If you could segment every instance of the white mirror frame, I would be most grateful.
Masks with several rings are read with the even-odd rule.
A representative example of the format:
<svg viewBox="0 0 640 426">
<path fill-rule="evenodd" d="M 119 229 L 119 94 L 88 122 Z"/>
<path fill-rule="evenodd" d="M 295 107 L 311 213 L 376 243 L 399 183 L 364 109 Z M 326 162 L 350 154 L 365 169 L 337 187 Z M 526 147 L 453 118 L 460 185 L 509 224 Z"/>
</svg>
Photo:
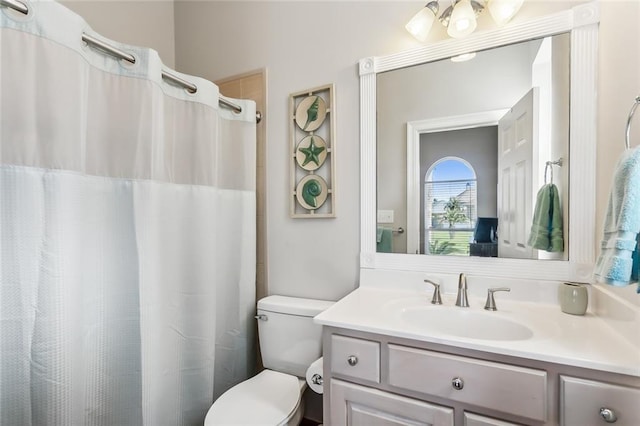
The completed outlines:
<svg viewBox="0 0 640 426">
<path fill-rule="evenodd" d="M 543 280 L 570 280 L 587 282 L 591 280 L 595 255 L 595 207 L 596 119 L 597 59 L 599 8 L 597 2 L 592 2 L 556 14 L 495 30 L 478 33 L 463 39 L 450 39 L 391 55 L 365 58 L 359 62 L 360 82 L 361 180 L 361 244 L 360 269 L 378 269 L 453 274 L 463 272 L 474 275 Z M 392 70 L 447 58 L 458 55 L 567 32 L 571 32 L 571 65 L 569 183 L 569 261 L 561 261 L 440 256 L 432 256 L 398 253 L 376 253 L 376 183 L 377 179 L 376 160 L 376 74 Z"/>
</svg>

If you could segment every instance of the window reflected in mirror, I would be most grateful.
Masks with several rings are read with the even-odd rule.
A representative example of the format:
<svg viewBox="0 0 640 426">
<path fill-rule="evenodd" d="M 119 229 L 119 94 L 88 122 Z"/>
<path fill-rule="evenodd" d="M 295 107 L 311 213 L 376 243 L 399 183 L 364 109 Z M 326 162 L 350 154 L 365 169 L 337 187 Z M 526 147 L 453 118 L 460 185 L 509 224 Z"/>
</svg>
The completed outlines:
<svg viewBox="0 0 640 426">
<path fill-rule="evenodd" d="M 425 177 L 424 188 L 424 225 L 421 238 L 423 242 L 423 253 L 434 254 L 467 256 L 470 252 L 469 246 L 473 239 L 473 233 L 477 220 L 477 183 L 476 174 L 470 163 L 461 158 L 451 157 L 445 157 L 437 160 L 430 165 Z"/>
</svg>

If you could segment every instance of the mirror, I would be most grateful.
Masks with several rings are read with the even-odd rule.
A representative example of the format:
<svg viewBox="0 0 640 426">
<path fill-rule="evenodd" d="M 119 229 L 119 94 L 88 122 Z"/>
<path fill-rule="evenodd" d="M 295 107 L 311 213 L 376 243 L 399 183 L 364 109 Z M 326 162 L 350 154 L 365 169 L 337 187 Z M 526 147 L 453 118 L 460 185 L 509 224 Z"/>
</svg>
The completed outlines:
<svg viewBox="0 0 640 426">
<path fill-rule="evenodd" d="M 564 198 L 568 194 L 569 94 L 570 34 L 565 33 L 480 51 L 464 62 L 450 58 L 380 73 L 377 77 L 377 208 L 380 213 L 376 229 L 377 252 L 410 253 L 416 254 L 568 260 L 566 221 L 568 210 Z M 537 192 L 545 183 L 545 170 L 547 183 L 553 183 L 557 189 L 560 211 L 556 216 L 554 244 L 550 244 L 547 227 L 530 237 Z M 546 162 L 559 160 L 562 164 L 547 166 Z"/>
<path fill-rule="evenodd" d="M 360 61 L 361 127 L 361 269 L 407 270 L 454 274 L 460 272 L 477 275 L 545 280 L 590 280 L 595 256 L 595 153 L 596 75 L 597 63 L 598 3 L 592 2 L 549 16 L 495 30 L 480 32 L 463 39 L 450 39 L 388 56 L 366 58 Z M 477 51 L 477 59 L 484 53 L 492 53 L 504 46 L 508 49 L 515 49 L 517 44 L 559 35 L 568 39 L 570 47 L 569 76 L 569 145 L 562 154 L 564 167 L 554 167 L 554 181 L 565 179 L 563 186 L 565 246 L 559 261 L 539 263 L 543 256 L 520 258 L 503 258 L 488 256 L 442 256 L 407 253 L 377 252 L 381 223 L 392 231 L 405 231 L 407 242 L 420 250 L 420 238 L 407 232 L 411 224 L 407 221 L 407 228 L 394 227 L 397 205 L 405 205 L 407 219 L 413 210 L 419 230 L 421 206 L 417 196 L 407 200 L 407 193 L 420 194 L 426 185 L 424 178 L 431 178 L 431 186 L 443 180 L 434 170 L 411 167 L 401 161 L 389 169 L 394 178 L 377 173 L 378 159 L 394 154 L 382 151 L 385 142 L 380 141 L 380 156 L 377 151 L 377 126 L 383 107 L 380 102 L 404 102 L 391 98 L 383 100 L 382 90 L 378 93 L 378 80 L 397 72 L 411 72 L 418 65 L 448 64 L 450 57 Z M 439 113 L 436 118 L 422 115 L 406 117 L 395 141 L 395 146 L 403 146 L 400 157 L 421 161 L 420 135 L 427 128 L 430 137 L 437 130 L 464 131 L 479 127 L 490 127 L 500 121 L 509 105 L 498 109 L 476 108 L 461 94 L 448 105 L 461 105 L 468 109 L 456 111 L 440 104 L 431 107 Z M 483 218 L 481 241 L 500 239 L 504 234 L 505 213 L 499 212 L 500 195 L 496 195 L 496 210 L 479 214 L 481 193 L 479 168 L 459 154 L 442 152 L 437 154 L 436 167 L 449 160 L 456 160 L 460 171 L 470 164 L 474 170 L 461 178 L 465 187 L 454 195 L 462 197 L 456 207 L 446 206 L 448 200 L 431 197 L 431 214 L 423 216 L 423 223 L 445 224 L 444 231 L 449 232 L 448 222 L 441 217 L 453 209 L 462 221 L 476 209 L 475 217 Z M 378 207 L 378 193 L 386 189 L 382 187 L 404 179 L 406 190 L 390 188 L 389 193 L 395 193 L 394 205 Z M 536 183 L 544 174 L 539 165 L 531 169 L 537 176 L 530 185 L 532 191 L 537 191 Z M 417 94 L 418 99 L 426 105 L 432 98 L 437 99 L 433 88 L 429 94 Z M 491 75 L 471 77 L 479 87 Z M 552 153 L 540 156 L 540 161 L 557 160 Z M 467 222 L 467 228 L 475 228 L 480 222 L 477 218 L 475 223 Z M 462 209 L 465 196 L 472 199 L 466 203 L 466 212 Z M 437 88 L 442 92 L 451 88 L 442 84 Z M 423 236 L 422 251 L 428 252 Z M 498 220 L 497 229 L 492 230 L 496 216 Z M 471 181 L 475 173 L 476 183 Z"/>
</svg>

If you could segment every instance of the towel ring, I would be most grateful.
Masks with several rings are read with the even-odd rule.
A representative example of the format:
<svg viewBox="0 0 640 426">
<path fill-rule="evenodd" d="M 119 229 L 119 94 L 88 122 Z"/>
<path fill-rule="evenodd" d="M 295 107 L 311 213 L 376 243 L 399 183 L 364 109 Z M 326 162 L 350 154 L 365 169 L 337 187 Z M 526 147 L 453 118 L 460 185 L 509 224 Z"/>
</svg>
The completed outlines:
<svg viewBox="0 0 640 426">
<path fill-rule="evenodd" d="M 550 184 L 553 184 L 553 166 L 556 165 L 562 167 L 563 163 L 563 159 L 559 158 L 558 160 L 554 161 L 546 161 L 545 165 L 544 176 L 544 180 L 545 186 L 547 183 L 547 174 L 550 169 Z"/>
<path fill-rule="evenodd" d="M 553 168 L 550 161 L 547 161 L 545 165 L 544 177 L 544 181 L 545 185 L 548 183 L 547 178 L 547 174 L 549 169 L 551 169 L 551 176 L 550 183 L 553 183 Z"/>
<path fill-rule="evenodd" d="M 634 103 L 631 108 L 628 118 L 626 126 L 625 139 L 625 146 L 627 150 L 631 148 L 630 141 L 630 130 L 633 117 L 638 104 L 640 104 L 640 96 L 636 96 Z"/>
</svg>

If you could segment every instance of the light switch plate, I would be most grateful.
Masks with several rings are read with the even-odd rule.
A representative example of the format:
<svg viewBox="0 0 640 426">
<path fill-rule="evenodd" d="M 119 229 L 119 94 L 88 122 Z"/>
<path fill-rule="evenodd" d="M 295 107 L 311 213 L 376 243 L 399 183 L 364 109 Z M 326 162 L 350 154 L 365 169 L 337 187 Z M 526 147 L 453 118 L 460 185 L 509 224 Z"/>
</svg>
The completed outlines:
<svg viewBox="0 0 640 426">
<path fill-rule="evenodd" d="M 394 222 L 394 211 L 392 210 L 378 210 L 377 213 L 377 223 L 384 223 L 388 224 Z"/>
</svg>

